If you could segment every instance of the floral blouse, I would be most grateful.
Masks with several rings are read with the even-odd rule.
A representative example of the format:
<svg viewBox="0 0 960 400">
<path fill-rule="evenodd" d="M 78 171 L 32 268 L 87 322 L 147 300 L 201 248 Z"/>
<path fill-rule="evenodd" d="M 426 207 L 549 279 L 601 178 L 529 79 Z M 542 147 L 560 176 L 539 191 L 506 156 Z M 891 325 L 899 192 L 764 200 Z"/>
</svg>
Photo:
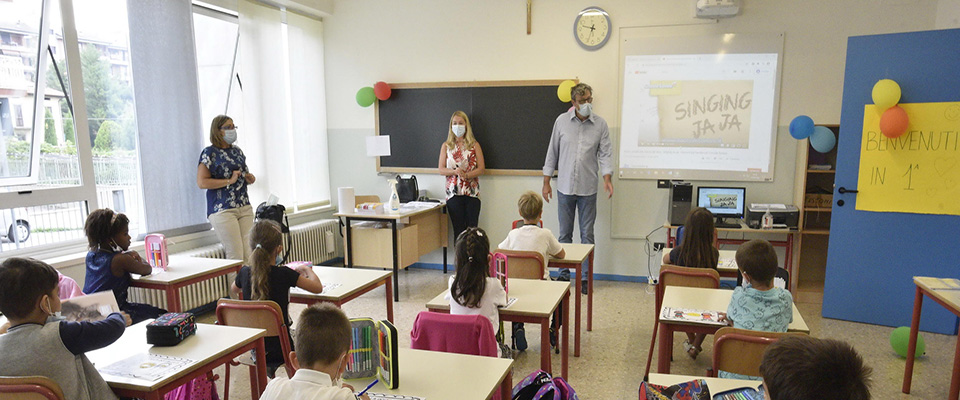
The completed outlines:
<svg viewBox="0 0 960 400">
<path fill-rule="evenodd" d="M 464 180 L 455 174 L 446 177 L 446 200 L 456 195 L 478 197 L 480 193 L 479 186 L 479 178 L 476 177 Z M 466 163 L 468 173 L 478 168 L 478 164 L 475 150 L 472 146 L 470 149 L 463 149 L 460 144 L 456 144 L 453 149 L 447 147 L 447 167 L 453 170 Z"/>
<path fill-rule="evenodd" d="M 245 156 L 239 147 L 234 145 L 229 148 L 223 149 L 213 146 L 205 147 L 200 156 L 199 163 L 204 165 L 208 168 L 213 179 L 230 179 L 233 170 L 239 170 L 245 173 L 248 172 Z M 246 180 L 241 176 L 235 183 L 219 189 L 210 189 L 206 190 L 207 210 L 207 216 L 220 211 L 242 207 L 251 204 L 248 197 Z"/>
</svg>

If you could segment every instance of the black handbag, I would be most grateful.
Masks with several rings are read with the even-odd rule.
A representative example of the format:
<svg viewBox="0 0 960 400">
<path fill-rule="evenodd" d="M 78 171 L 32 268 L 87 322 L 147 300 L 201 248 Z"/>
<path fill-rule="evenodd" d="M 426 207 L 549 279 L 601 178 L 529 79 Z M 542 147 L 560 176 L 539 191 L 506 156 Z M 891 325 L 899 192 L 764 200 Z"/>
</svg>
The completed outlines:
<svg viewBox="0 0 960 400">
<path fill-rule="evenodd" d="M 397 182 L 397 194 L 401 203 L 405 203 L 417 200 L 419 193 L 417 180 L 414 174 L 409 178 L 403 178 L 398 174 L 396 178 Z"/>
</svg>

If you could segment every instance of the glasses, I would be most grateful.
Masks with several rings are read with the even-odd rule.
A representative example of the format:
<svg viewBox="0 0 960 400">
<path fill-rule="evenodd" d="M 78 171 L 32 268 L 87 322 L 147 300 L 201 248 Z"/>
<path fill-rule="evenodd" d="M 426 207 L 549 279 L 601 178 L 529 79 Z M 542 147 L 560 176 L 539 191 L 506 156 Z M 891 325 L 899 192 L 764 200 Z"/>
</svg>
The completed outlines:
<svg viewBox="0 0 960 400">
<path fill-rule="evenodd" d="M 227 130 L 234 129 L 238 129 L 239 127 L 235 125 L 228 125 L 224 126 L 221 126 L 221 130 Z"/>
</svg>

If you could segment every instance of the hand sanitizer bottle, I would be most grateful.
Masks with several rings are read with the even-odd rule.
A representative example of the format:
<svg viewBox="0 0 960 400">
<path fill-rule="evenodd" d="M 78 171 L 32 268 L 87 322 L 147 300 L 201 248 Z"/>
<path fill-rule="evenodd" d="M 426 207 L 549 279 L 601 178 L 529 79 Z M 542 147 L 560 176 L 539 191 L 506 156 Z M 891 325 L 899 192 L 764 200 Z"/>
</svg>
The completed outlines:
<svg viewBox="0 0 960 400">
<path fill-rule="evenodd" d="M 761 224 L 761 228 L 764 229 L 772 229 L 773 225 L 773 217 L 769 210 L 770 209 L 767 209 L 762 217 Z"/>
<path fill-rule="evenodd" d="M 389 203 L 390 211 L 394 213 L 398 213 L 400 208 L 400 204 L 399 197 L 397 191 L 397 182 L 395 179 L 391 179 L 387 182 L 389 182 L 391 186 L 391 193 Z"/>
</svg>

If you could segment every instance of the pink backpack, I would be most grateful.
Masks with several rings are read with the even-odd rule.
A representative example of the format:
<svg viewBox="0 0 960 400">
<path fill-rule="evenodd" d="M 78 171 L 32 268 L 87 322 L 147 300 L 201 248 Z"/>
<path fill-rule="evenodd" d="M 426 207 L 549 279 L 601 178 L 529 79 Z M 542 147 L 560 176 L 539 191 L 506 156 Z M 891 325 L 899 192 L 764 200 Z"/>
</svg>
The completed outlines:
<svg viewBox="0 0 960 400">
<path fill-rule="evenodd" d="M 512 400 L 579 400 L 573 389 L 562 377 L 552 378 L 550 374 L 542 370 L 537 370 L 527 376 L 516 385 L 513 389 L 512 396 Z"/>
</svg>

